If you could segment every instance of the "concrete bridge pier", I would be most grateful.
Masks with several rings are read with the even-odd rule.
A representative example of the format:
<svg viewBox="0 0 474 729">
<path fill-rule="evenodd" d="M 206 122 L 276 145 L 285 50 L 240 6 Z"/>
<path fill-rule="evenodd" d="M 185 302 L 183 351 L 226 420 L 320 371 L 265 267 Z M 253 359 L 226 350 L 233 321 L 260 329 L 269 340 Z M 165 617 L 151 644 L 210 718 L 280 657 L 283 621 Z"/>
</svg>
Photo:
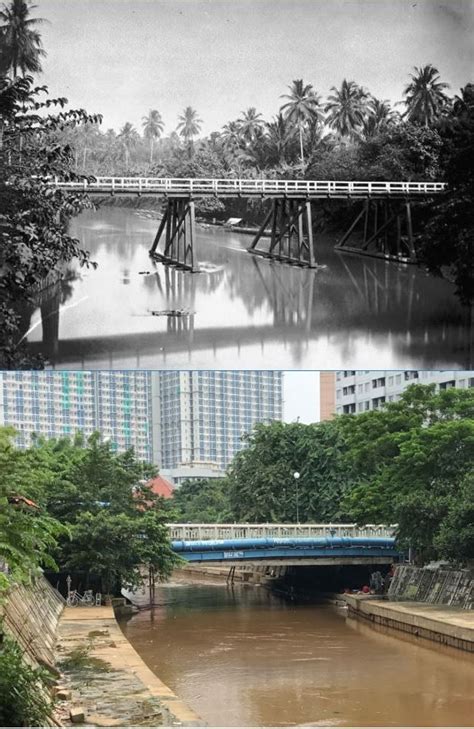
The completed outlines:
<svg viewBox="0 0 474 729">
<path fill-rule="evenodd" d="M 151 257 L 164 263 L 194 273 L 200 271 L 197 255 L 195 218 L 195 204 L 191 197 L 173 197 L 167 198 L 165 211 L 149 253 Z M 157 249 L 163 238 L 163 245 L 162 250 Z"/>
<path fill-rule="evenodd" d="M 272 206 L 248 250 L 252 254 L 261 256 L 265 258 L 308 268 L 316 268 L 317 264 L 314 256 L 314 249 L 311 202 L 304 198 L 289 198 L 285 196 L 273 198 Z"/>
</svg>

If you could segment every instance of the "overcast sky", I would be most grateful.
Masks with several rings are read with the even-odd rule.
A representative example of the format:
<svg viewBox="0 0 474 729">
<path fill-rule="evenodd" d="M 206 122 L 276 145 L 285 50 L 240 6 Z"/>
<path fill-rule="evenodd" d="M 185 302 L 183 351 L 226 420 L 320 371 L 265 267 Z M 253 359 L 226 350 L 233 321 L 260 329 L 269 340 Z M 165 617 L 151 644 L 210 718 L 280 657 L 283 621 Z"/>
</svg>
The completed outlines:
<svg viewBox="0 0 474 729">
<path fill-rule="evenodd" d="M 296 371 L 284 371 L 283 385 L 283 396 L 284 400 L 283 419 L 287 422 L 292 422 L 299 419 L 300 422 L 309 423 L 319 421 L 319 372 L 313 371 Z"/>
<path fill-rule="evenodd" d="M 47 55 L 41 80 L 49 86 L 52 94 L 68 96 L 71 106 L 104 115 L 104 128 L 118 128 L 128 120 L 140 128 L 142 116 L 152 107 L 162 112 L 166 134 L 175 129 L 178 116 L 187 104 L 196 108 L 204 122 L 202 132 L 207 133 L 238 117 L 242 110 L 254 105 L 268 120 L 277 112 L 288 84 L 300 77 L 325 97 L 332 85 L 339 85 L 344 77 L 362 84 L 380 99 L 399 100 L 413 66 L 433 63 L 455 92 L 471 79 L 473 64 L 473 2 L 467 0 L 249 0 L 38 0 L 36 14 L 51 21 L 40 28 Z"/>
</svg>

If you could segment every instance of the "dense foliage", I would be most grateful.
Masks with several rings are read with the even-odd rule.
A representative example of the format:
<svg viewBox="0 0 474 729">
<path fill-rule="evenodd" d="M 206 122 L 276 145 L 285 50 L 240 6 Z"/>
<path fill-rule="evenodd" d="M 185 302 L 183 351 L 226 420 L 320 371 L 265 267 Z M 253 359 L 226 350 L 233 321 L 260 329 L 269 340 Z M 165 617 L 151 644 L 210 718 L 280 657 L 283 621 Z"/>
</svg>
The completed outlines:
<svg viewBox="0 0 474 729">
<path fill-rule="evenodd" d="M 98 434 L 91 436 L 86 443 L 79 434 L 72 442 L 68 439 L 50 440 L 38 439 L 31 448 L 21 451 L 11 444 L 11 431 L 4 429 L 0 431 L 0 462 L 2 493 L 0 520 L 2 539 L 0 558 L 8 564 L 10 580 L 29 577 L 30 571 L 42 566 L 54 569 L 77 571 L 101 579 L 103 592 L 118 590 L 123 583 L 134 587 L 143 580 L 143 566 L 152 568 L 158 579 L 166 579 L 177 560 L 170 547 L 162 504 L 145 484 L 155 472 L 155 468 L 136 460 L 132 450 L 116 455 L 108 442 L 101 442 Z M 33 508 L 8 502 L 8 498 L 20 495 L 34 501 Z"/>
<path fill-rule="evenodd" d="M 341 451 L 342 444 L 337 426 L 332 423 L 306 425 L 298 423 L 288 424 L 277 422 L 267 426 L 259 424 L 247 439 L 247 448 L 237 454 L 229 470 L 228 479 L 228 492 L 232 513 L 237 521 L 263 522 L 296 521 L 297 501 L 300 520 L 304 522 L 324 522 L 337 520 L 339 513 L 339 504 L 345 482 L 344 464 Z M 293 478 L 296 471 L 301 475 L 298 479 Z"/>
<path fill-rule="evenodd" d="M 201 479 L 194 481 L 186 481 L 174 491 L 173 499 L 166 502 L 166 506 L 169 513 L 169 520 L 179 523 L 194 523 L 198 522 L 207 523 L 225 523 L 233 520 L 226 491 L 226 479 L 213 479 L 209 481 Z"/>
<path fill-rule="evenodd" d="M 453 108 L 439 132 L 442 142 L 440 161 L 443 177 L 449 186 L 448 193 L 435 207 L 430 214 L 422 240 L 422 251 L 423 258 L 431 270 L 440 273 L 445 266 L 450 268 L 461 298 L 468 303 L 474 299 L 474 154 L 474 84 L 468 84 L 461 92 L 461 97 L 456 98 Z"/>
<path fill-rule="evenodd" d="M 236 455 L 225 478 L 214 482 L 187 485 L 175 495 L 177 513 L 170 516 L 177 521 L 226 521 L 271 522 L 297 522 L 297 498 L 300 522 L 355 521 L 359 523 L 397 523 L 400 543 L 413 548 L 420 563 L 436 556 L 460 562 L 474 558 L 473 486 L 474 482 L 474 391 L 453 389 L 436 393 L 433 386 L 412 385 L 397 402 L 388 403 L 380 409 L 357 415 L 342 415 L 332 421 L 309 425 L 299 423 L 258 425 L 246 439 L 246 447 Z M 295 471 L 301 475 L 297 481 L 294 477 Z"/>
<path fill-rule="evenodd" d="M 52 676 L 43 668 L 33 668 L 24 660 L 20 647 L 9 638 L 4 635 L 0 647 L 0 725 L 4 727 L 31 727 L 51 725 L 52 704 L 47 691 L 47 687 Z"/>
<path fill-rule="evenodd" d="M 60 278 L 65 264 L 76 258 L 83 265 L 89 264 L 89 255 L 68 232 L 69 219 L 91 204 L 83 195 L 51 189 L 49 182 L 54 175 L 70 180 L 71 149 L 58 138 L 67 131 L 83 123 L 98 122 L 100 117 L 91 117 L 82 110 L 50 112 L 56 108 L 63 109 L 67 100 L 46 98 L 47 88 L 34 86 L 33 79 L 29 76 L 12 80 L 0 77 L 0 310 L 3 327 L 0 336 L 0 365 L 8 368 L 31 364 L 22 360 L 18 346 L 21 335 L 21 312 L 35 292 Z"/>
</svg>

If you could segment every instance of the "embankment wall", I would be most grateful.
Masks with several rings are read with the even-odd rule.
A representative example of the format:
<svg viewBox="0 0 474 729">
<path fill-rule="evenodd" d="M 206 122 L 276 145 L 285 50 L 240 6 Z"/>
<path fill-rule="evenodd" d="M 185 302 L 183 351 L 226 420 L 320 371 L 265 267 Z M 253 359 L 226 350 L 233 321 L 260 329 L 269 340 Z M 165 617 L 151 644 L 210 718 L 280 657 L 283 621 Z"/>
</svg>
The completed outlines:
<svg viewBox="0 0 474 729">
<path fill-rule="evenodd" d="M 10 590 L 5 604 L 2 608 L 3 630 L 13 638 L 21 647 L 26 658 L 34 665 L 54 666 L 54 649 L 59 619 L 63 610 L 65 602 L 61 595 L 55 590 L 43 576 L 36 577 L 31 585 L 16 585 Z"/>
<path fill-rule="evenodd" d="M 474 606 L 474 574 L 472 570 L 458 570 L 419 568 L 409 565 L 398 565 L 388 591 L 388 598 L 392 601 L 414 601 L 440 605 L 457 606 L 465 609 L 472 610 Z"/>
</svg>

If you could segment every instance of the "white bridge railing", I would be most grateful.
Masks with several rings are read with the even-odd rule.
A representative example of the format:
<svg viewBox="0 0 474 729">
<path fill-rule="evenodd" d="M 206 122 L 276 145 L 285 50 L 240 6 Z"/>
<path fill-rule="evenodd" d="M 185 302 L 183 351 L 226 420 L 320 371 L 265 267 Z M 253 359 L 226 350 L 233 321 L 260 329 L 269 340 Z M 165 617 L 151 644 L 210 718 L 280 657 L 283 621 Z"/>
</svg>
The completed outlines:
<svg viewBox="0 0 474 729">
<path fill-rule="evenodd" d="M 86 179 L 79 181 L 63 181 L 57 178 L 51 181 L 51 185 L 61 189 L 78 190 L 97 193 L 102 192 L 106 193 L 123 192 L 175 194 L 191 193 L 201 195 L 230 195 L 234 194 L 259 195 L 297 194 L 308 195 L 327 195 L 331 196 L 344 195 L 421 195 L 442 193 L 446 188 L 446 184 L 441 182 L 373 181 L 319 181 L 291 180 L 239 179 L 155 178 L 143 177 L 94 177 L 91 182 Z"/>
<path fill-rule="evenodd" d="M 395 535 L 396 525 L 385 525 L 371 524 L 360 526 L 353 524 L 286 524 L 168 524 L 170 539 L 188 541 L 254 538 L 265 537 L 328 537 L 332 536 L 349 537 L 391 537 Z"/>
</svg>

